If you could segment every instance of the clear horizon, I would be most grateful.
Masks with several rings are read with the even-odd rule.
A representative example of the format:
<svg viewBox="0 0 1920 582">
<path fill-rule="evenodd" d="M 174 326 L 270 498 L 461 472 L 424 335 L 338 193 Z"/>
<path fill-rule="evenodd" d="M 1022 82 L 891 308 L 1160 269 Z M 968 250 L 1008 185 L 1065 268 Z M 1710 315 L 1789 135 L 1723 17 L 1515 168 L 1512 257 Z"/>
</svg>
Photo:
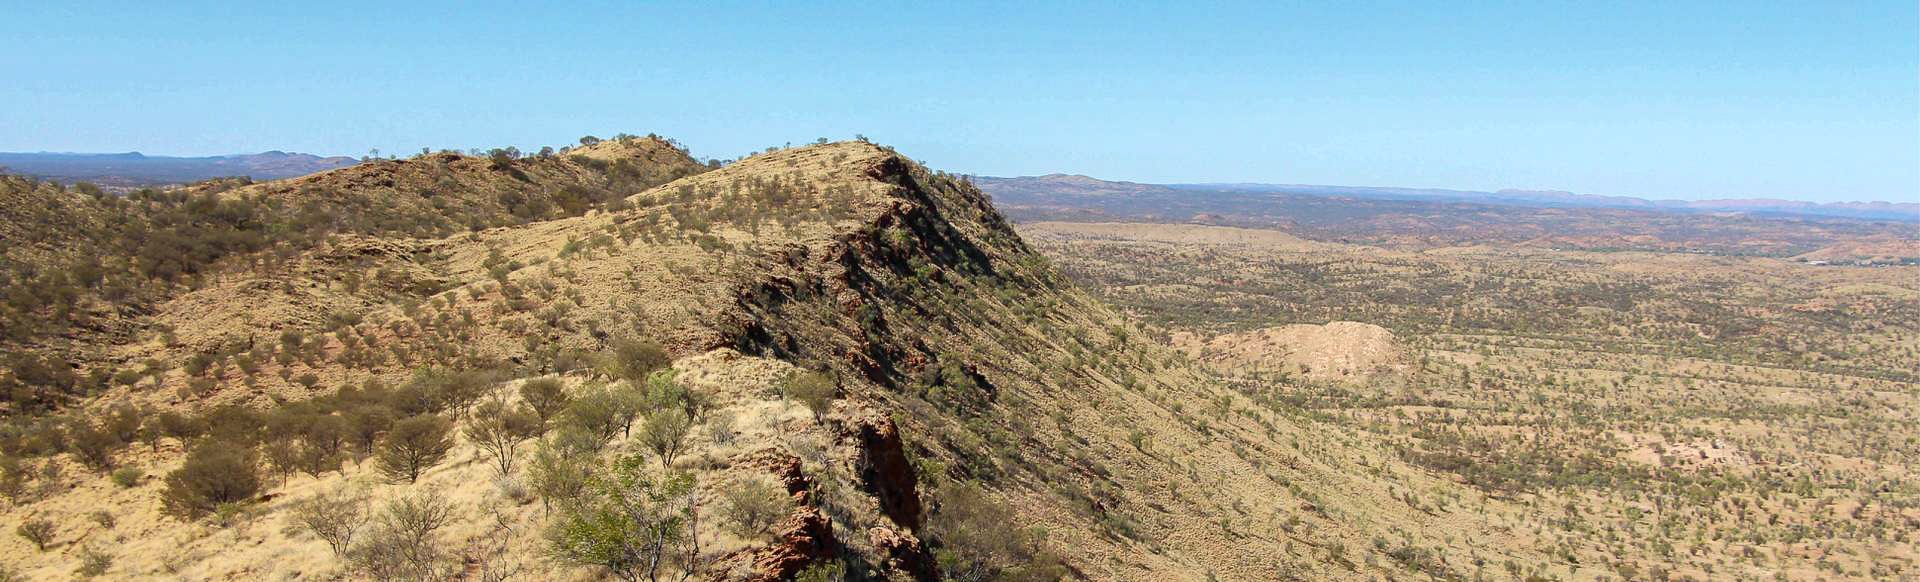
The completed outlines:
<svg viewBox="0 0 1920 582">
<path fill-rule="evenodd" d="M 420 149 L 563 145 L 585 134 L 656 133 L 682 141 L 701 157 L 731 158 L 772 145 L 867 135 L 943 170 L 980 175 L 1013 176 L 1064 173 L 1149 183 L 1247 182 L 1481 190 L 1536 189 L 1655 199 L 1777 198 L 1795 200 L 1920 202 L 1920 7 L 1907 1 L 1845 5 L 1757 6 L 1750 4 L 1293 7 L 1225 3 L 1198 7 L 978 4 L 960 6 L 602 5 L 533 11 L 513 4 L 447 7 L 330 4 L 324 12 L 302 7 L 17 5 L 0 25 L 0 101 L 0 151 L 141 152 L 151 155 L 205 156 L 278 150 L 359 157 L 371 149 L 403 155 Z"/>
</svg>

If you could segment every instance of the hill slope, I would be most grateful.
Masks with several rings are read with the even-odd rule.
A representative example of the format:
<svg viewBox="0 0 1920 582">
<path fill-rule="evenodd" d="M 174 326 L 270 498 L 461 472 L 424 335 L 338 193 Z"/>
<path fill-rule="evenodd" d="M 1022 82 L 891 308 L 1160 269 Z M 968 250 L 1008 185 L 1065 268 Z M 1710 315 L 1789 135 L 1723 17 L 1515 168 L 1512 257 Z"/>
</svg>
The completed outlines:
<svg viewBox="0 0 1920 582">
<path fill-rule="evenodd" d="M 285 471 L 216 527 L 178 528 L 156 500 L 175 486 L 146 479 L 118 489 L 78 462 L 176 475 L 184 452 L 235 446 L 274 458 L 279 446 L 310 447 L 311 428 L 274 442 L 275 418 L 296 413 L 348 418 L 358 405 L 431 415 L 471 428 L 494 417 L 469 412 L 490 393 L 512 406 L 534 403 L 521 389 L 550 377 L 583 402 L 604 393 L 681 394 L 689 413 L 653 405 L 636 427 L 570 450 L 582 412 L 561 414 L 540 442 L 509 447 L 586 467 L 631 457 L 655 475 L 685 474 L 693 485 L 684 510 L 709 517 L 692 531 L 693 548 L 671 567 L 716 579 L 789 579 L 802 569 L 838 563 L 856 577 L 1141 580 L 1374 579 L 1416 570 L 1438 578 L 1465 578 L 1486 562 L 1514 562 L 1513 573 L 1566 569 L 1474 517 L 1503 504 L 1398 460 L 1357 431 L 1320 423 L 1267 387 L 1223 383 L 1060 277 L 970 184 L 868 143 L 837 143 L 776 152 L 661 185 L 582 214 L 435 238 L 335 236 L 262 270 L 235 272 L 155 305 L 153 319 L 174 337 L 123 349 L 158 362 L 152 374 L 77 404 L 96 414 L 122 404 L 212 414 L 240 434 L 197 440 L 156 435 L 152 446 L 116 449 L 105 462 L 34 444 L 44 422 L 17 422 L 22 438 L 1 443 L 36 467 L 63 466 L 5 511 L 9 523 L 44 518 L 56 523 L 45 553 L 11 537 L 0 549 L 35 577 L 69 572 L 107 539 L 121 548 L 108 571 L 135 578 L 173 572 L 198 580 L 369 575 L 357 553 L 338 560 L 295 520 L 311 498 L 347 493 L 382 505 L 426 491 L 455 504 L 448 525 L 434 532 L 436 577 L 479 576 L 511 562 L 534 579 L 584 578 L 605 572 L 550 558 L 540 532 L 563 532 L 581 497 L 551 495 L 549 469 L 491 470 L 482 446 L 465 440 L 413 482 L 382 479 L 386 456 L 302 472 Z M 311 183 L 342 184 L 328 200 L 391 200 L 406 190 L 376 165 L 300 181 L 258 185 L 238 198 L 301 196 Z M 770 479 L 789 492 L 770 535 L 733 531 L 739 483 Z M 688 420 L 683 449 L 663 454 L 653 435 Z M 671 375 L 640 368 L 647 340 L 664 346 Z M 365 265 L 390 273 L 350 285 L 336 265 Z M 255 433 L 235 410 L 271 411 Z M 829 398 L 806 390 L 807 378 L 827 378 Z M 79 516 L 104 506 L 112 519 L 89 523 Z M 393 447 L 397 426 L 373 447 Z"/>
</svg>

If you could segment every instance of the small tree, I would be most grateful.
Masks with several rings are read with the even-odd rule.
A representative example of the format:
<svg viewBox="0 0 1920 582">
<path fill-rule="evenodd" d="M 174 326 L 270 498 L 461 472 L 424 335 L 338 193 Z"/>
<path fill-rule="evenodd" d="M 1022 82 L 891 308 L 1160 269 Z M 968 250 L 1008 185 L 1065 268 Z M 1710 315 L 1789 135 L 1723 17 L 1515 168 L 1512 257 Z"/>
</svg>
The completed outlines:
<svg viewBox="0 0 1920 582">
<path fill-rule="evenodd" d="M 372 529 L 366 533 L 364 542 L 348 548 L 348 561 L 352 568 L 376 580 L 433 580 L 447 573 L 441 569 L 448 557 L 436 533 L 452 521 L 452 508 L 443 498 L 427 495 L 396 499 L 386 506 Z"/>
<path fill-rule="evenodd" d="M 830 409 L 831 401 L 836 395 L 837 389 L 836 384 L 831 376 L 823 372 L 807 371 L 796 373 L 789 377 L 783 388 L 786 396 L 802 404 L 812 412 L 817 420 L 823 418 L 825 413 Z"/>
<path fill-rule="evenodd" d="M 140 480 L 146 475 L 140 468 L 126 467 L 115 470 L 111 475 L 111 480 L 120 487 L 125 488 L 131 488 L 139 484 Z"/>
<path fill-rule="evenodd" d="M 932 514 L 927 529 L 928 535 L 938 541 L 934 555 L 942 579 L 958 581 L 983 582 L 990 580 L 1058 580 L 1067 574 L 1058 557 L 1044 548 L 1039 533 L 1016 528 L 1010 511 L 1004 506 L 993 501 L 974 484 L 954 483 L 941 488 L 939 509 Z"/>
<path fill-rule="evenodd" d="M 115 451 L 120 448 L 121 442 L 105 429 L 82 422 L 75 422 L 69 433 L 70 445 L 78 460 L 90 468 L 104 472 L 110 470 L 113 465 L 112 457 Z"/>
<path fill-rule="evenodd" d="M 670 467 L 674 459 L 683 448 L 687 435 L 691 431 L 692 425 L 685 412 L 677 408 L 655 409 L 647 416 L 640 439 L 645 446 L 657 455 L 663 468 Z"/>
<path fill-rule="evenodd" d="M 360 458 L 373 454 L 380 437 L 390 429 L 395 421 L 395 415 L 391 409 L 383 405 L 365 405 L 356 408 L 347 415 L 348 433 L 348 440 L 355 445 L 358 451 L 355 455 Z"/>
<path fill-rule="evenodd" d="M 220 441 L 209 441 L 194 446 L 182 467 L 169 474 L 165 479 L 165 489 L 162 494 L 163 513 L 185 519 L 194 519 L 211 512 L 223 504 L 244 502 L 251 499 L 261 488 L 258 459 L 251 449 Z"/>
<path fill-rule="evenodd" d="M 542 433 L 542 424 L 536 414 L 523 407 L 512 407 L 499 400 L 490 400 L 478 405 L 472 419 L 465 427 L 465 437 L 493 460 L 496 470 L 503 477 L 511 474 L 517 456 L 516 449 L 519 444 Z"/>
<path fill-rule="evenodd" d="M 17 526 L 16 534 L 35 545 L 36 549 L 44 552 L 53 541 L 55 533 L 55 525 L 48 519 L 30 519 Z"/>
<path fill-rule="evenodd" d="M 691 544 L 697 543 L 693 505 L 684 501 L 694 492 L 694 478 L 681 472 L 659 477 L 648 474 L 640 457 L 630 456 L 617 461 L 611 475 L 598 476 L 582 495 L 564 502 L 547 533 L 554 556 L 569 562 L 606 568 L 612 575 L 626 581 L 657 580 L 664 569 Z"/>
<path fill-rule="evenodd" d="M 684 411 L 689 419 L 696 422 L 703 416 L 711 404 L 711 399 L 707 394 L 693 390 L 678 380 L 678 371 L 671 368 L 664 368 L 651 373 L 646 380 L 643 392 L 644 405 L 646 409 L 678 408 Z"/>
<path fill-rule="evenodd" d="M 381 443 L 376 455 L 381 471 L 396 482 L 403 479 L 409 483 L 416 482 L 421 473 L 442 461 L 454 444 L 451 435 L 451 423 L 438 415 L 424 414 L 407 418 L 396 422 Z"/>
<path fill-rule="evenodd" d="M 293 520 L 297 526 L 312 533 L 327 543 L 337 557 L 346 557 L 355 535 L 366 522 L 366 503 L 362 500 L 356 500 L 343 493 L 333 492 L 321 494 L 294 507 L 291 513 Z"/>
<path fill-rule="evenodd" d="M 550 511 L 555 501 L 565 502 L 583 496 L 593 476 L 589 465 L 580 458 L 567 455 L 544 443 L 533 456 L 529 479 L 529 486 L 542 497 L 543 506 Z"/>
<path fill-rule="evenodd" d="M 81 579 L 88 579 L 105 574 L 111 567 L 114 559 L 113 555 L 94 547 L 89 546 L 81 549 L 79 553 L 81 560 L 81 566 L 74 571 Z"/>
<path fill-rule="evenodd" d="M 730 525 L 730 530 L 740 538 L 752 540 L 766 534 L 776 522 L 788 513 L 791 504 L 790 497 L 782 488 L 765 478 L 742 478 L 734 482 L 721 493 L 723 516 Z"/>
<path fill-rule="evenodd" d="M 525 381 L 518 390 L 522 399 L 538 417 L 541 423 L 546 423 L 565 408 L 570 400 L 569 395 L 565 392 L 563 384 L 558 378 L 539 378 Z"/>
<path fill-rule="evenodd" d="M 584 393 L 569 404 L 565 412 L 566 422 L 596 435 L 603 441 L 611 439 L 615 436 L 630 434 L 630 427 L 641 411 L 643 402 L 638 392 L 622 382 L 617 388 L 601 385 L 589 387 Z"/>
<path fill-rule="evenodd" d="M 671 357 L 665 349 L 657 343 L 649 340 L 633 339 L 615 339 L 602 367 L 602 371 L 612 377 L 626 380 L 638 386 L 654 371 L 665 367 L 671 363 Z"/>
</svg>

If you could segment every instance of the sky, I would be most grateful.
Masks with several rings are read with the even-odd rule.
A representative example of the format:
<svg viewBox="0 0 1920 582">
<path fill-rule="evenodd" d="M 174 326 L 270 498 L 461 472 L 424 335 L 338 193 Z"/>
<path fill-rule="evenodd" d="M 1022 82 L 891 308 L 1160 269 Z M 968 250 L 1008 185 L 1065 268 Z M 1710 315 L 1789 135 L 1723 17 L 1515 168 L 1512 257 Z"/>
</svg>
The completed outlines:
<svg viewBox="0 0 1920 582">
<path fill-rule="evenodd" d="M 865 135 L 941 170 L 999 176 L 1071 173 L 1142 182 L 1252 182 L 1481 189 L 1520 188 L 1679 199 L 1759 197 L 1920 202 L 1920 4 L 1912 0 L 1840 2 L 1194 3 L 793 2 L 613 3 L 552 7 L 526 3 L 0 2 L 0 151 L 144 152 L 153 155 L 209 155 L 274 150 L 354 155 L 513 145 L 525 150 L 622 132 L 673 136 L 702 157 L 730 158 L 771 146 Z"/>
</svg>

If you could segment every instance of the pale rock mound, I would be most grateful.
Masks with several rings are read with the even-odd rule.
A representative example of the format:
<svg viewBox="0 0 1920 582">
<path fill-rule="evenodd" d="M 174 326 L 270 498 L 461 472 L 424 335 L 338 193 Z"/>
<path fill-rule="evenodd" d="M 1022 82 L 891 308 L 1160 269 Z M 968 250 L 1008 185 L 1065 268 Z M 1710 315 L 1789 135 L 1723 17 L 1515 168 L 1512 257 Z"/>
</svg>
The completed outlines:
<svg viewBox="0 0 1920 582">
<path fill-rule="evenodd" d="M 1293 324 L 1225 334 L 1205 339 L 1189 332 L 1179 332 L 1173 335 L 1173 345 L 1198 362 L 1226 372 L 1282 372 L 1322 381 L 1358 381 L 1396 373 L 1404 369 L 1406 360 L 1404 351 L 1390 331 L 1377 325 L 1356 322 L 1338 321 L 1323 325 Z"/>
</svg>

